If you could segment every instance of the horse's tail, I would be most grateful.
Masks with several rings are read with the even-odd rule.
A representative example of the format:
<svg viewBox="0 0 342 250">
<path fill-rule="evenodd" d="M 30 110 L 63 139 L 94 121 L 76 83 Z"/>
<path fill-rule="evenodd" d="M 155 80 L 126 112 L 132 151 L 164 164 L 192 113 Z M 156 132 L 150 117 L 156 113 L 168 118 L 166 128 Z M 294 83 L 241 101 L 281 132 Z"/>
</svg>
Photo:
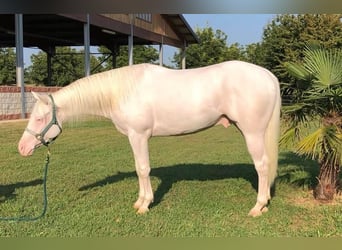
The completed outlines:
<svg viewBox="0 0 342 250">
<path fill-rule="evenodd" d="M 276 101 L 273 110 L 272 115 L 267 127 L 265 135 L 266 154 L 267 154 L 269 161 L 269 168 L 268 173 L 269 179 L 269 183 L 270 187 L 272 185 L 277 174 L 278 160 L 278 148 L 280 128 L 280 116 L 281 100 L 278 80 L 276 80 L 277 84 L 276 85 Z"/>
</svg>

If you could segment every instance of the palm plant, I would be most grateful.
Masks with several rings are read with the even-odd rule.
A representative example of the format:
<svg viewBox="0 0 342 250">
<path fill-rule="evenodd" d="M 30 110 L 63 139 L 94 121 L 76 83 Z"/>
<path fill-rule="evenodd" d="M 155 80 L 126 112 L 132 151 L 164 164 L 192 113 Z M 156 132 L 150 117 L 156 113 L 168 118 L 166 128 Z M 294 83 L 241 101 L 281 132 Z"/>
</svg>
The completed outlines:
<svg viewBox="0 0 342 250">
<path fill-rule="evenodd" d="M 285 63 L 285 66 L 288 71 L 296 80 L 293 84 L 284 84 L 282 88 L 284 102 L 283 113 L 287 127 L 280 140 L 280 144 L 294 146 L 294 150 L 297 154 L 306 156 L 318 161 L 320 168 L 318 179 L 318 183 L 314 190 L 314 197 L 319 200 L 332 200 L 340 188 L 340 177 L 339 175 L 342 164 L 342 54 L 342 50 L 338 49 L 326 50 L 320 47 L 314 47 L 312 46 L 305 49 L 303 63 Z"/>
</svg>

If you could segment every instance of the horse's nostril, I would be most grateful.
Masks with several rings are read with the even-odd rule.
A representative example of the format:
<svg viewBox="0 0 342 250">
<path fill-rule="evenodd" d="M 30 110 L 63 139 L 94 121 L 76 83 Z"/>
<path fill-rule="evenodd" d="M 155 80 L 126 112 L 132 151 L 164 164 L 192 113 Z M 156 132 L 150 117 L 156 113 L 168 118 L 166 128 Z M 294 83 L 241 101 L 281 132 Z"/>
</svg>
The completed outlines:
<svg viewBox="0 0 342 250">
<path fill-rule="evenodd" d="M 19 142 L 18 149 L 19 152 L 22 156 L 24 148 L 22 144 L 20 143 Z"/>
</svg>

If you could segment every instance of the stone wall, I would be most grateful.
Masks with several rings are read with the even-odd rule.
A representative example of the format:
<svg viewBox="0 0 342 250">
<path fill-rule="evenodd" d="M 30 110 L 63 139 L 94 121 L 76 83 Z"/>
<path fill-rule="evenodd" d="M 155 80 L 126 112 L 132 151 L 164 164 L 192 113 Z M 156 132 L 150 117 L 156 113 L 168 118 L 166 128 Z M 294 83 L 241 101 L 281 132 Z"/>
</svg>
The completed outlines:
<svg viewBox="0 0 342 250">
<path fill-rule="evenodd" d="M 14 86 L 0 86 L 0 120 L 8 120 L 17 119 L 21 118 L 21 88 Z M 32 110 L 33 106 L 36 101 L 32 94 L 31 95 L 31 91 L 43 93 L 51 93 L 56 91 L 60 89 L 60 87 L 25 87 L 25 117 L 28 118 Z"/>
</svg>

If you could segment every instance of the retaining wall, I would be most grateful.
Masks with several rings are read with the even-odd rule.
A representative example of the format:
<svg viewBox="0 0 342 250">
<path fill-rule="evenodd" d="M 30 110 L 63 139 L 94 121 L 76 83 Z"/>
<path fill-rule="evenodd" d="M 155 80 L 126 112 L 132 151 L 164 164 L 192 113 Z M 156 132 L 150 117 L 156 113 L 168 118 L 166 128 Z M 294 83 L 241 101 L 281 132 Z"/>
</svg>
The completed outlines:
<svg viewBox="0 0 342 250">
<path fill-rule="evenodd" d="M 0 86 L 0 120 L 8 120 L 17 119 L 21 118 L 21 88 L 16 86 Z M 31 91 L 43 93 L 51 93 L 57 91 L 62 87 L 29 87 L 25 87 L 25 95 L 24 99 L 25 103 L 25 118 L 28 118 L 31 112 L 36 101 L 31 92 Z"/>
</svg>

